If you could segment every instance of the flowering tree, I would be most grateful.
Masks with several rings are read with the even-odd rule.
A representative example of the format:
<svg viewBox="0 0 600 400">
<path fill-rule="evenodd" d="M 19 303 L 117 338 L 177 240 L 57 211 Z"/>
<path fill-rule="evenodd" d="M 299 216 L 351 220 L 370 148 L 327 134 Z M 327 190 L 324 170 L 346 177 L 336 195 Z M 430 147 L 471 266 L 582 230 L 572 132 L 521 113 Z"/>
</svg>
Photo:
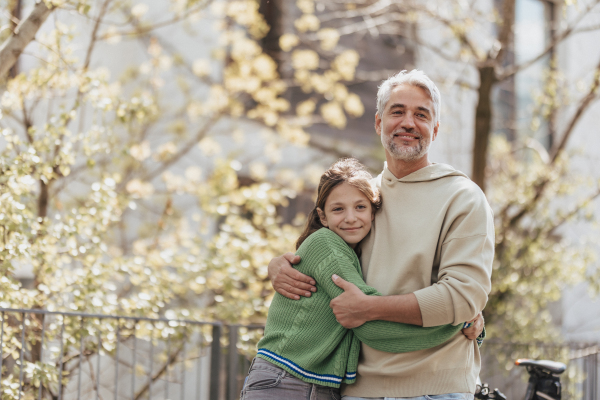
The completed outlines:
<svg viewBox="0 0 600 400">
<path fill-rule="evenodd" d="M 0 306 L 135 316 L 163 316 L 251 323 L 264 322 L 272 289 L 267 276 L 267 260 L 290 249 L 299 228 L 283 223 L 277 211 L 302 189 L 306 175 L 295 173 L 280 160 L 284 148 L 305 146 L 310 138 L 304 130 L 311 122 L 316 102 L 335 90 L 335 98 L 322 105 L 325 122 L 341 127 L 347 115 L 359 115 L 363 104 L 342 83 L 352 78 L 357 59 L 353 51 L 340 53 L 324 70 L 311 51 L 293 53 L 293 67 L 304 89 L 315 93 L 294 111 L 284 96 L 291 83 L 280 78 L 277 65 L 257 42 L 269 31 L 255 0 L 138 2 L 119 0 L 45 0 L 23 4 L 24 18 L 12 32 L 4 32 L 0 61 L 3 82 L 0 100 L 0 199 L 0 269 Z M 48 393 L 56 393 L 57 365 L 37 368 L 42 357 L 38 339 L 30 340 L 25 362 L 26 382 L 31 391 L 46 381 Z M 12 385 L 18 373 L 5 367 L 3 388 Z M 28 271 L 33 283 L 26 287 L 13 274 Z M 16 358 L 15 342 L 4 340 L 4 353 Z M 211 43 L 190 55 L 189 43 Z M 33 319 L 30 334 L 40 334 L 41 320 Z M 68 325 L 66 334 L 76 338 L 81 327 Z M 17 331 L 19 321 L 5 321 Z M 86 358 L 99 350 L 87 348 Z M 309 78 L 328 85 L 309 84 Z M 124 53 L 133 55 L 115 63 Z M 2 398 L 19 397 L 17 391 Z M 105 350 L 112 351 L 107 336 Z M 8 9 L 14 9 L 14 2 L 7 1 Z"/>
</svg>

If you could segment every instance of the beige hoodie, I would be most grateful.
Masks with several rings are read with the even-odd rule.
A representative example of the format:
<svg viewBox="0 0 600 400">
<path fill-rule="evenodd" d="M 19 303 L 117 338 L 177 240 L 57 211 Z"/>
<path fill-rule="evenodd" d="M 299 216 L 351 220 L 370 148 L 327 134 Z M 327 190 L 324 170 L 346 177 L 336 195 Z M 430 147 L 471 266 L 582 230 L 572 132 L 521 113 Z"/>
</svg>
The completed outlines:
<svg viewBox="0 0 600 400">
<path fill-rule="evenodd" d="M 463 323 L 472 319 L 484 308 L 492 285 L 490 281 L 494 251 L 493 214 L 482 191 L 465 175 L 446 164 L 433 164 L 398 180 L 386 167 L 375 180 L 382 193 L 383 202 L 382 209 L 377 213 L 371 232 L 362 244 L 362 267 L 368 284 L 385 295 L 415 293 L 421 310 L 424 326 Z M 450 393 L 473 393 L 480 366 L 480 356 L 476 341 L 467 340 L 462 334 L 457 334 L 453 339 L 432 349 L 400 354 L 381 352 L 362 344 L 356 384 L 344 388 L 343 394 L 358 397 L 409 397 Z"/>
</svg>

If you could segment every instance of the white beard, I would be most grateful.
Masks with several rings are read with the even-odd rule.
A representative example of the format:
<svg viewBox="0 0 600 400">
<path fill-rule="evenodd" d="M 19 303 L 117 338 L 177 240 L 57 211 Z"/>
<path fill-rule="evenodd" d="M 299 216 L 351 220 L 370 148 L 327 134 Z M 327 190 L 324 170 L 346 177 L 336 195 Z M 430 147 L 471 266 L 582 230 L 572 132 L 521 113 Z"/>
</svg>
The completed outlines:
<svg viewBox="0 0 600 400">
<path fill-rule="evenodd" d="M 408 133 L 404 130 L 393 131 L 391 135 L 387 136 L 383 134 L 381 136 L 381 141 L 383 146 L 395 160 L 410 161 L 418 160 L 426 155 L 429 149 L 431 142 L 426 142 L 422 135 L 419 135 L 417 146 L 399 146 L 394 140 L 394 135 L 400 133 Z"/>
</svg>

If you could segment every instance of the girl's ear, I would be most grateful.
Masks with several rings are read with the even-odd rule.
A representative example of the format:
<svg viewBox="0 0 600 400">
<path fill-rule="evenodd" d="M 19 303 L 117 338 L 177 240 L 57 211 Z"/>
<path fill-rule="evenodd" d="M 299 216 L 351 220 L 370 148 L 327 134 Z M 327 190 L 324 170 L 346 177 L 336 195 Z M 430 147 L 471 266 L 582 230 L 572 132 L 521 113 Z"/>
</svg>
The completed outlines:
<svg viewBox="0 0 600 400">
<path fill-rule="evenodd" d="M 324 227 L 328 227 L 327 220 L 325 214 L 321 209 L 317 207 L 317 209 L 316 209 L 320 219 L 321 223 Z"/>
</svg>

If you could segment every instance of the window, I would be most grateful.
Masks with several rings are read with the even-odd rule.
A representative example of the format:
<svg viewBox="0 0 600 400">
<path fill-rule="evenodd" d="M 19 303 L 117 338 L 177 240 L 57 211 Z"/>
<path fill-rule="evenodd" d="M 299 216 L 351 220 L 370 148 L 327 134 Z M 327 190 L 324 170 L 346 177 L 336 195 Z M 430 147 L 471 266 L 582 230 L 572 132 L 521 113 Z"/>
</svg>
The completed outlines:
<svg viewBox="0 0 600 400">
<path fill-rule="evenodd" d="M 494 101 L 497 105 L 494 120 L 494 131 L 503 134 L 510 140 L 529 138 L 533 138 L 539 141 L 547 149 L 552 146 L 553 132 L 553 122 L 539 118 L 537 124 L 531 124 L 536 112 L 536 95 L 542 93 L 546 74 L 552 67 L 553 52 L 551 52 L 540 60 L 498 85 L 494 94 Z M 520 65 L 534 58 L 543 51 L 550 42 L 554 23 L 554 3 L 544 0 L 516 0 L 513 48 L 507 54 L 507 65 Z"/>
</svg>

